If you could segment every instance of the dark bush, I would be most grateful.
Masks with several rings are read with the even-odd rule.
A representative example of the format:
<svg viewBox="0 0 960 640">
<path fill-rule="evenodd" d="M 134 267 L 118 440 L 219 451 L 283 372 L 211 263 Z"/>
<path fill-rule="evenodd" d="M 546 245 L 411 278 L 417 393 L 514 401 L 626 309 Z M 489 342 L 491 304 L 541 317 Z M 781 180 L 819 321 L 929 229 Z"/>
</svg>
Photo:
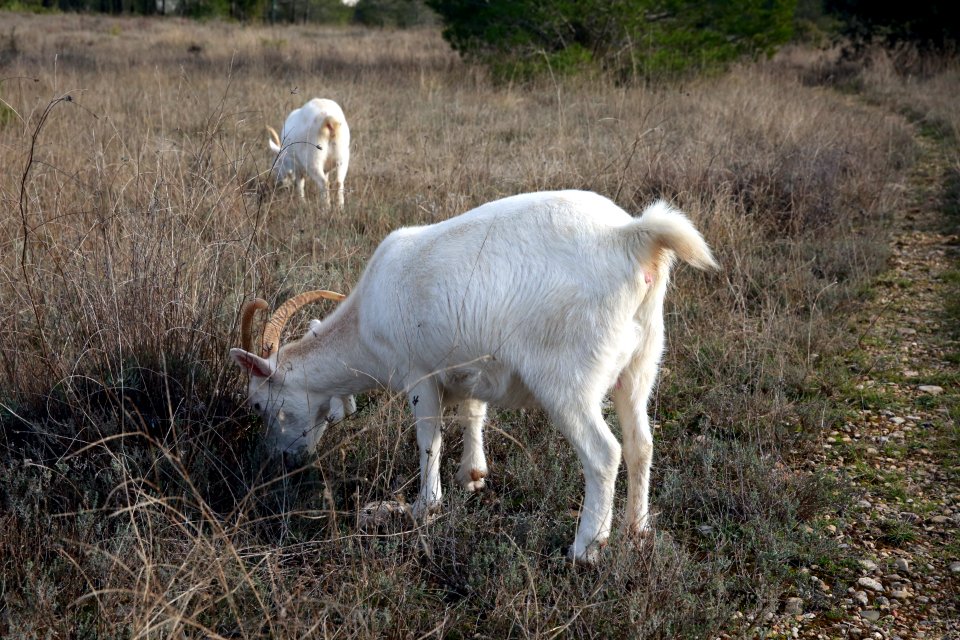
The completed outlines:
<svg viewBox="0 0 960 640">
<path fill-rule="evenodd" d="M 726 3 L 707 2 L 702 0 L 590 0 L 586 2 L 518 0 L 495 0 L 479 3 L 474 0 L 427 0 L 427 4 L 439 13 L 445 25 L 444 36 L 462 56 L 489 64 L 499 76 L 530 75 L 547 70 L 572 71 L 588 66 L 600 67 L 624 78 L 653 78 L 718 67 L 739 57 L 769 54 L 791 37 L 795 0 L 738 0 Z"/>
<path fill-rule="evenodd" d="M 935 1 L 913 4 L 874 2 L 867 0 L 826 0 L 825 9 L 840 20 L 842 34 L 850 40 L 854 51 L 860 51 L 869 44 L 880 43 L 889 46 L 909 44 L 926 51 L 954 51 L 960 38 L 960 17 L 953 2 Z"/>
<path fill-rule="evenodd" d="M 436 15 L 420 0 L 360 0 L 355 7 L 353 18 L 355 22 L 370 26 L 383 27 L 392 26 L 404 28 L 420 25 L 436 23 Z"/>
</svg>

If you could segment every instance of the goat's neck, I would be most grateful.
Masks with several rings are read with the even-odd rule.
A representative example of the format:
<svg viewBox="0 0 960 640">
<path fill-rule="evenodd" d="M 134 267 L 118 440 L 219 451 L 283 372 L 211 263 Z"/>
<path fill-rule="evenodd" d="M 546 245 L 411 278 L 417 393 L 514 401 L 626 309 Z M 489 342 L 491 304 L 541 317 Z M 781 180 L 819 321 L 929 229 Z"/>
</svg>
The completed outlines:
<svg viewBox="0 0 960 640">
<path fill-rule="evenodd" d="M 378 386 L 377 372 L 372 370 L 373 365 L 359 338 L 354 314 L 348 309 L 343 309 L 343 313 L 336 314 L 321 324 L 319 328 L 306 336 L 295 346 L 291 345 L 291 356 L 300 359 L 307 374 L 307 381 L 314 391 L 332 395 L 350 395 L 362 392 Z"/>
</svg>

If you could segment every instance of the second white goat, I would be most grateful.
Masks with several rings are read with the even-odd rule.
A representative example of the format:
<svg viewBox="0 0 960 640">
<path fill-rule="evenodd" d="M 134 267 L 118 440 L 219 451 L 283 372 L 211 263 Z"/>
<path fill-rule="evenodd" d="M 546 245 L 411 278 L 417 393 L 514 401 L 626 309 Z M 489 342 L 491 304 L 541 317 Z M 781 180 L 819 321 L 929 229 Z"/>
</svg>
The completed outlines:
<svg viewBox="0 0 960 640">
<path fill-rule="evenodd" d="M 623 434 L 622 452 L 628 472 L 626 527 L 629 533 L 644 534 L 650 527 L 648 496 L 653 441 L 646 409 L 664 347 L 663 302 L 674 254 L 699 269 L 717 267 L 707 244 L 686 216 L 660 200 L 636 219 L 605 198 L 589 192 L 565 191 L 524 194 L 499 200 L 437 224 L 396 230 L 378 246 L 352 294 L 323 322 L 314 320 L 307 335 L 278 349 L 280 332 L 292 312 L 310 300 L 338 295 L 323 291 L 303 294 L 282 305 L 266 325 L 260 354 L 250 352 L 250 302 L 243 316 L 243 349 L 231 349 L 232 359 L 250 374 L 248 402 L 266 421 L 269 439 L 278 451 L 315 441 L 332 417 L 349 407 L 350 395 L 379 386 L 406 393 L 415 418 L 420 457 L 420 487 L 413 514 L 421 516 L 440 504 L 441 419 L 444 407 L 459 406 L 458 419 L 464 430 L 464 447 L 456 479 L 466 490 L 482 490 L 488 470 L 481 439 L 487 403 L 503 407 L 540 406 L 574 448 L 584 469 L 585 493 L 577 534 L 568 554 L 574 559 L 592 561 L 610 534 L 615 481 L 622 448 L 601 415 L 603 395 L 611 391 Z"/>
<path fill-rule="evenodd" d="M 270 148 L 277 156 L 273 168 L 276 179 L 285 185 L 295 180 L 300 198 L 305 199 L 305 179 L 309 177 L 320 187 L 325 206 L 329 208 L 331 187 L 336 192 L 338 205 L 342 210 L 344 203 L 344 183 L 348 170 L 350 154 L 350 132 L 343 111 L 334 100 L 314 98 L 288 115 L 280 134 L 268 126 Z"/>
</svg>

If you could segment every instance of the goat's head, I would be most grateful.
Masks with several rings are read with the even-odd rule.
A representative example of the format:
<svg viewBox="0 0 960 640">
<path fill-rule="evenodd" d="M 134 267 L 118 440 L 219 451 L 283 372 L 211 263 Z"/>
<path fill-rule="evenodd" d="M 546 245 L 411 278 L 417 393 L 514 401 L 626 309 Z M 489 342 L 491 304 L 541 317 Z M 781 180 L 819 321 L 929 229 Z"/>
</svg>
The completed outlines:
<svg viewBox="0 0 960 640">
<path fill-rule="evenodd" d="M 231 348 L 230 355 L 234 362 L 249 373 L 248 403 L 262 418 L 267 428 L 266 437 L 268 447 L 276 454 L 293 455 L 312 451 L 328 424 L 342 418 L 346 409 L 339 400 L 314 389 L 307 377 L 304 356 L 296 353 L 287 353 L 279 347 L 281 332 L 292 314 L 306 304 L 320 299 L 341 300 L 345 297 L 335 292 L 320 290 L 305 293 L 290 299 L 277 309 L 264 326 L 258 354 L 253 352 L 252 333 L 252 320 L 257 311 L 269 309 L 266 301 L 259 299 L 245 303 L 241 313 L 241 348 Z M 310 331 L 314 332 L 319 328 L 320 320 L 313 320 Z"/>
<path fill-rule="evenodd" d="M 284 149 L 279 135 L 276 130 L 267 125 L 267 129 L 270 135 L 268 142 L 270 148 L 277 156 L 273 165 L 273 171 L 276 181 L 283 186 L 289 186 L 295 178 L 295 160 L 289 148 Z"/>
</svg>

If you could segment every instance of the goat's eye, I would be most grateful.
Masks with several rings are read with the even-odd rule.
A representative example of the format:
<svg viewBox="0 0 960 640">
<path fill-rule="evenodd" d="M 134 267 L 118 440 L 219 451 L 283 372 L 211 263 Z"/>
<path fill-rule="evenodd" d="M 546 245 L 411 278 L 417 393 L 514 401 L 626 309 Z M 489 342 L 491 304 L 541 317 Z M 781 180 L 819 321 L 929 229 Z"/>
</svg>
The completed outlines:
<svg viewBox="0 0 960 640">
<path fill-rule="evenodd" d="M 261 405 L 258 401 L 257 403 L 254 403 L 253 407 L 257 412 L 261 411 Z"/>
</svg>

